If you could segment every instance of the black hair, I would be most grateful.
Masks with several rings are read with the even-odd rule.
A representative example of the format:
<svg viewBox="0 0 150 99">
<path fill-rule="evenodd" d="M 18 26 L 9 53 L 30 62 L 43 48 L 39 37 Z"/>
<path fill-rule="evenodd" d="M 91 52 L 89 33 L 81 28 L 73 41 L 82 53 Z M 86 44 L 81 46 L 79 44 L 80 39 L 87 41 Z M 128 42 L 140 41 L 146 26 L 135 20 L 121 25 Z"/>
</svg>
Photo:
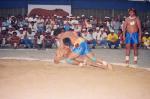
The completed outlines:
<svg viewBox="0 0 150 99">
<path fill-rule="evenodd" d="M 54 36 L 58 36 L 62 31 L 62 30 L 63 29 L 59 28 L 55 30 L 54 31 Z"/>
<path fill-rule="evenodd" d="M 89 29 L 88 32 L 93 32 L 93 29 Z"/>
<path fill-rule="evenodd" d="M 64 38 L 63 40 L 63 44 L 70 47 L 73 45 L 70 39 L 71 38 Z"/>
<path fill-rule="evenodd" d="M 14 35 L 18 34 L 16 33 L 18 32 L 13 32 Z"/>
<path fill-rule="evenodd" d="M 70 28 L 69 31 L 74 31 L 74 29 Z"/>
<path fill-rule="evenodd" d="M 137 15 L 137 13 L 136 9 L 132 8 L 129 8 L 128 10 L 128 14 L 131 10 L 132 11 L 136 14 L 134 15 Z"/>
</svg>

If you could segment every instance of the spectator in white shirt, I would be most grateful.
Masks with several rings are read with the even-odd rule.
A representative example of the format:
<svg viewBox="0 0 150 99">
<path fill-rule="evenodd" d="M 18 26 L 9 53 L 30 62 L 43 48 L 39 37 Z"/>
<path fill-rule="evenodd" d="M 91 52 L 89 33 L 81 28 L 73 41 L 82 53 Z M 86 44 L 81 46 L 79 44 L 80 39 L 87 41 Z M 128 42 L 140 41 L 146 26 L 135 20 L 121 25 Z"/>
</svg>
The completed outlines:
<svg viewBox="0 0 150 99">
<path fill-rule="evenodd" d="M 93 32 L 93 35 L 94 41 L 95 39 L 98 44 L 100 41 L 101 32 L 99 27 L 96 27 L 96 31 Z"/>
<path fill-rule="evenodd" d="M 93 35 L 93 30 L 91 29 L 85 34 L 84 35 L 85 40 L 86 39 L 88 44 L 92 44 L 92 45 L 93 50 L 96 46 L 96 40 L 94 40 Z"/>
<path fill-rule="evenodd" d="M 37 31 L 37 24 L 33 21 L 32 20 L 29 24 L 29 28 L 31 28 L 31 32 L 32 32 L 36 33 Z"/>
<path fill-rule="evenodd" d="M 37 37 L 37 41 L 36 39 L 37 43 L 36 41 L 38 49 L 41 49 L 43 45 L 44 36 L 39 34 Z"/>
<path fill-rule="evenodd" d="M 101 32 L 99 45 L 105 48 L 107 47 L 107 34 L 102 27 L 100 30 Z"/>
</svg>

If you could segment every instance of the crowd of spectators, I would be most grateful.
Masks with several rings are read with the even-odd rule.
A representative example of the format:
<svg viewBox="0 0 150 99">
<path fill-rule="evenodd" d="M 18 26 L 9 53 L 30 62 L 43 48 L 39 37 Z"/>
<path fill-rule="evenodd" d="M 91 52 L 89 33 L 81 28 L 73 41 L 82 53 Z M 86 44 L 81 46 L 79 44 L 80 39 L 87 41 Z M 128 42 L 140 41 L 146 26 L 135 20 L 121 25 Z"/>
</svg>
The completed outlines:
<svg viewBox="0 0 150 99">
<path fill-rule="evenodd" d="M 52 48 L 56 46 L 56 42 L 54 34 L 54 32 L 57 32 L 57 29 L 61 29 L 63 31 L 68 31 L 72 30 L 78 32 L 80 37 L 81 35 L 87 42 L 90 46 L 92 48 L 96 48 L 97 46 L 105 48 L 122 48 L 124 47 L 124 43 L 122 40 L 122 28 L 125 17 L 121 18 L 119 16 L 114 18 L 106 17 L 102 20 L 93 16 L 87 17 L 85 15 L 79 16 L 68 16 L 64 17 L 55 15 L 53 17 L 45 16 L 40 16 L 37 15 L 33 16 L 10 16 L 6 18 L 2 17 L 0 19 L 0 48 L 4 48 L 8 47 L 13 48 L 35 48 L 39 49 Z M 139 46 L 145 48 L 150 48 L 150 20 L 148 17 L 146 21 L 142 21 L 142 31 L 143 29 L 142 38 L 142 42 Z"/>
</svg>

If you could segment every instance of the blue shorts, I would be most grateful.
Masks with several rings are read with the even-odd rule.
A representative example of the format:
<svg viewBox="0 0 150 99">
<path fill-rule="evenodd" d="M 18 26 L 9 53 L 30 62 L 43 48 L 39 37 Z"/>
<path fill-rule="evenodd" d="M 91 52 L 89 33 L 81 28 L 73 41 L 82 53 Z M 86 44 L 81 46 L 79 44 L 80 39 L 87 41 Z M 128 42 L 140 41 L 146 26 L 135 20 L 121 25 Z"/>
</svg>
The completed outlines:
<svg viewBox="0 0 150 99">
<path fill-rule="evenodd" d="M 132 33 L 128 33 L 127 31 L 126 36 L 125 43 L 128 44 L 138 44 L 138 32 Z"/>
<path fill-rule="evenodd" d="M 85 55 L 91 52 L 91 50 L 88 45 L 87 42 L 83 41 L 85 42 L 81 42 L 79 46 L 75 48 L 72 49 L 72 52 L 75 53 L 79 55 Z"/>
</svg>

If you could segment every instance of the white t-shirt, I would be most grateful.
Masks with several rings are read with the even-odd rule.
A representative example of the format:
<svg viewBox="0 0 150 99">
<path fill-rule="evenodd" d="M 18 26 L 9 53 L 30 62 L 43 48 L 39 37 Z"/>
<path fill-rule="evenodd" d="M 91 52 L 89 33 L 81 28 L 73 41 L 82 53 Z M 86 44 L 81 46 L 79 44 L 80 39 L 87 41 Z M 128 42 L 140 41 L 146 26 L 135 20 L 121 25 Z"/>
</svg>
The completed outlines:
<svg viewBox="0 0 150 99">
<path fill-rule="evenodd" d="M 34 38 L 34 33 L 28 33 L 27 36 L 28 39 L 33 40 Z"/>
<path fill-rule="evenodd" d="M 93 40 L 93 35 L 89 33 L 85 34 L 82 34 L 83 38 L 89 41 L 92 40 Z"/>
<path fill-rule="evenodd" d="M 73 20 L 72 19 L 71 24 L 78 24 L 79 23 L 78 20 Z"/>
<path fill-rule="evenodd" d="M 51 32 L 51 26 L 52 25 L 48 24 L 46 26 L 46 32 Z"/>
<path fill-rule="evenodd" d="M 108 33 L 104 32 L 101 34 L 101 38 L 99 39 L 103 40 L 107 38 L 107 34 Z"/>
<path fill-rule="evenodd" d="M 40 38 L 37 38 L 37 44 L 42 44 L 44 37 L 43 35 L 40 35 Z"/>
<path fill-rule="evenodd" d="M 14 31 L 8 31 L 8 34 L 13 34 Z"/>
<path fill-rule="evenodd" d="M 99 30 L 97 33 L 97 31 L 93 33 L 93 38 L 96 40 L 100 40 L 101 32 Z"/>
<path fill-rule="evenodd" d="M 36 23 L 33 25 L 29 24 L 29 29 L 30 27 L 32 32 L 34 32 L 32 31 L 37 32 L 37 24 Z"/>
<path fill-rule="evenodd" d="M 25 35 L 24 33 L 20 33 L 18 36 L 21 38 L 19 39 L 24 39 Z"/>
</svg>

